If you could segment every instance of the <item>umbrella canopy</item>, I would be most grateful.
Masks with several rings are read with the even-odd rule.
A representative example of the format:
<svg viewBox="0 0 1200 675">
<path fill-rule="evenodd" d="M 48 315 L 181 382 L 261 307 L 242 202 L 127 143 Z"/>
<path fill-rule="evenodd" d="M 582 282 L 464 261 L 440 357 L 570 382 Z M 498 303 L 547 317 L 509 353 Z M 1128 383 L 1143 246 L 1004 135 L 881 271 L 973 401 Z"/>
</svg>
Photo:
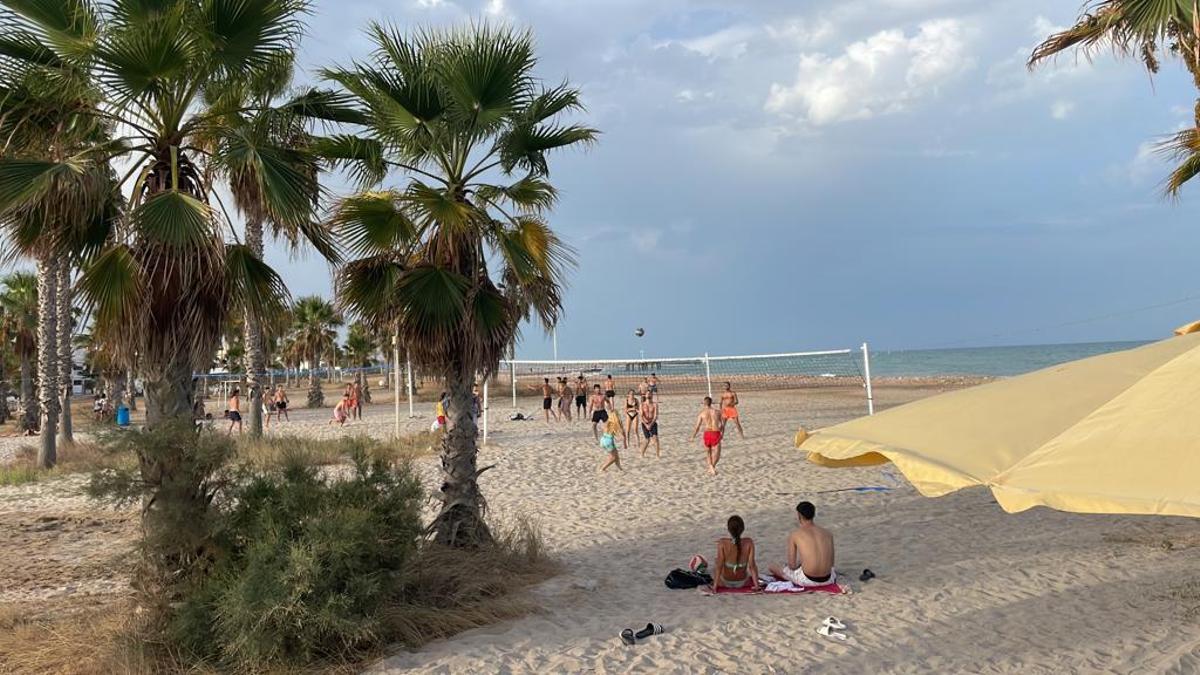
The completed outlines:
<svg viewBox="0 0 1200 675">
<path fill-rule="evenodd" d="M 926 399 L 815 432 L 802 445 L 814 463 L 829 466 L 858 466 L 892 462 L 923 495 L 937 497 L 968 486 L 987 485 L 1005 510 L 1015 512 L 1041 505 L 1072 512 L 1183 515 L 1200 517 L 1200 333 L 1192 333 L 1133 349 L 1094 357 L 1003 380 Z"/>
</svg>

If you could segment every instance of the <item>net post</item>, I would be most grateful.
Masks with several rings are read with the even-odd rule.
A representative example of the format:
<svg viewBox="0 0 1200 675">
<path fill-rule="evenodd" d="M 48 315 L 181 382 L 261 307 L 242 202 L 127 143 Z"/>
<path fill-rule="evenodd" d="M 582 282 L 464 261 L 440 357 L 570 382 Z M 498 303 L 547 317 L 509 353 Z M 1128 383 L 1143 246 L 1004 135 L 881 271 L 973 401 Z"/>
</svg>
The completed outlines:
<svg viewBox="0 0 1200 675">
<path fill-rule="evenodd" d="M 406 369 L 407 391 L 407 395 L 409 411 L 409 418 L 415 417 L 413 390 L 414 386 L 412 370 L 411 356 L 411 352 L 406 349 Z"/>
<path fill-rule="evenodd" d="M 397 439 L 400 437 L 400 392 L 399 367 L 399 337 L 397 332 L 392 338 L 393 347 L 392 372 L 392 381 L 394 396 L 394 432 Z"/>
<path fill-rule="evenodd" d="M 482 408 L 481 412 L 483 420 L 482 434 L 483 444 L 486 445 L 488 438 L 488 417 L 489 395 L 489 378 L 485 378 L 483 385 L 483 393 Z"/>
<path fill-rule="evenodd" d="M 515 366 L 515 361 L 510 359 L 509 363 L 512 394 L 512 409 L 516 411 L 517 405 L 517 390 Z"/>
<path fill-rule="evenodd" d="M 711 400 L 713 393 L 711 375 L 710 360 L 708 352 L 704 353 L 704 362 L 708 396 Z"/>
<path fill-rule="evenodd" d="M 870 367 L 870 357 L 868 344 L 864 342 L 861 347 L 863 359 L 865 384 L 866 393 L 867 399 L 868 415 L 874 415 L 874 406 L 872 382 Z"/>
</svg>

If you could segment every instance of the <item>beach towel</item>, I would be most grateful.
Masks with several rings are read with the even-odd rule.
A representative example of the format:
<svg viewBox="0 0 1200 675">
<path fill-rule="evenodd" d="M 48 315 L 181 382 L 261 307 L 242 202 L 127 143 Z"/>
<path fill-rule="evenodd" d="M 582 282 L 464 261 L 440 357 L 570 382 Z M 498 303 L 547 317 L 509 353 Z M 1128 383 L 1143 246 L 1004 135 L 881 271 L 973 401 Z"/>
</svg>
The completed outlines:
<svg viewBox="0 0 1200 675">
<path fill-rule="evenodd" d="M 774 581 L 757 590 L 749 586 L 741 588 L 729 588 L 723 587 L 714 591 L 711 586 L 702 587 L 701 591 L 707 595 L 744 594 L 793 595 L 817 593 L 823 593 L 839 595 L 850 593 L 850 588 L 835 582 L 819 586 L 801 587 L 785 581 Z"/>
</svg>

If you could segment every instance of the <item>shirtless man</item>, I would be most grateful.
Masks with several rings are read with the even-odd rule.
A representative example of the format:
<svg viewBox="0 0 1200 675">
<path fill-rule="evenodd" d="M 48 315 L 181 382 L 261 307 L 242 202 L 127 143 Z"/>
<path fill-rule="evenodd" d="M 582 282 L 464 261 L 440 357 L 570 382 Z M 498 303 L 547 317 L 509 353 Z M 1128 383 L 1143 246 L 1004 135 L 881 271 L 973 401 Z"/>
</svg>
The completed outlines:
<svg viewBox="0 0 1200 675">
<path fill-rule="evenodd" d="M 703 427 L 704 432 L 703 441 L 707 457 L 707 470 L 712 475 L 717 475 L 716 466 L 720 459 L 723 421 L 717 410 L 713 408 L 711 396 L 703 398 L 703 407 L 698 416 L 692 437 L 693 442 Z"/>
<path fill-rule="evenodd" d="M 644 378 L 642 383 L 639 384 L 637 392 L 640 398 L 646 398 L 649 394 L 649 385 L 648 378 Z"/>
<path fill-rule="evenodd" d="M 597 384 L 593 386 L 593 391 L 589 398 L 587 411 L 591 418 L 592 426 L 595 439 L 599 441 L 598 425 L 607 423 L 609 416 L 608 411 L 611 406 L 610 401 L 601 390 L 601 386 Z"/>
<path fill-rule="evenodd" d="M 661 449 L 659 441 L 659 434 L 657 420 L 659 412 L 657 403 L 647 394 L 641 397 L 640 421 L 644 438 L 644 443 L 641 449 L 641 455 L 643 459 L 652 439 L 656 450 L 656 457 L 661 458 Z"/>
<path fill-rule="evenodd" d="M 721 396 L 722 417 L 725 424 L 732 420 L 736 426 L 740 437 L 744 439 L 744 432 L 739 417 L 738 405 L 740 401 L 736 393 L 731 388 L 730 382 L 724 382 L 725 389 Z"/>
<path fill-rule="evenodd" d="M 571 420 L 571 403 L 574 393 L 568 382 L 567 377 L 560 378 L 559 391 L 559 411 L 560 415 L 559 419 L 568 422 Z"/>
<path fill-rule="evenodd" d="M 557 422 L 558 416 L 553 410 L 552 404 L 553 392 L 548 378 L 544 378 L 544 382 L 542 388 L 543 399 L 542 403 L 547 423 L 549 423 L 552 415 Z"/>
<path fill-rule="evenodd" d="M 240 390 L 236 386 L 232 391 L 228 402 L 227 417 L 230 421 L 230 425 L 227 433 L 231 435 L 235 425 L 240 436 L 242 433 L 242 417 L 240 409 Z"/>
<path fill-rule="evenodd" d="M 604 395 L 608 400 L 611 408 L 615 411 L 615 397 L 616 393 L 615 388 L 615 384 L 611 375 L 608 375 L 605 380 Z"/>
<path fill-rule="evenodd" d="M 652 398 L 657 399 L 658 387 L 659 381 L 656 374 L 652 372 L 650 376 L 647 381 L 649 389 L 649 392 Z"/>
<path fill-rule="evenodd" d="M 798 586 L 818 586 L 836 582 L 834 540 L 830 532 L 814 523 L 815 507 L 811 502 L 803 501 L 796 506 L 800 526 L 789 535 L 787 548 L 788 552 L 787 566 L 771 565 L 769 570 L 776 578 L 789 581 Z"/>
<path fill-rule="evenodd" d="M 575 404 L 576 408 L 575 413 L 577 418 L 583 418 L 587 408 L 588 388 L 588 384 L 586 379 L 582 374 L 577 378 L 575 390 Z"/>
</svg>

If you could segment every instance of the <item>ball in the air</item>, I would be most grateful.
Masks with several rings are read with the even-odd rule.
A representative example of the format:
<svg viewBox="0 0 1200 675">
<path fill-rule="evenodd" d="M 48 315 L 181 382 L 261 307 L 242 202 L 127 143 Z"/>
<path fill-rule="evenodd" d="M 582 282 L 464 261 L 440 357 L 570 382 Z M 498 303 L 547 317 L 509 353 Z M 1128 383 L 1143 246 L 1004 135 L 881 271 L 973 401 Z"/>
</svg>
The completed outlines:
<svg viewBox="0 0 1200 675">
<path fill-rule="evenodd" d="M 702 555 L 697 554 L 692 556 L 689 562 L 689 567 L 691 571 L 701 574 L 706 573 L 707 567 L 707 561 Z"/>
<path fill-rule="evenodd" d="M 645 332 L 644 329 L 639 327 L 634 332 L 635 336 L 640 337 L 644 336 Z"/>
</svg>

